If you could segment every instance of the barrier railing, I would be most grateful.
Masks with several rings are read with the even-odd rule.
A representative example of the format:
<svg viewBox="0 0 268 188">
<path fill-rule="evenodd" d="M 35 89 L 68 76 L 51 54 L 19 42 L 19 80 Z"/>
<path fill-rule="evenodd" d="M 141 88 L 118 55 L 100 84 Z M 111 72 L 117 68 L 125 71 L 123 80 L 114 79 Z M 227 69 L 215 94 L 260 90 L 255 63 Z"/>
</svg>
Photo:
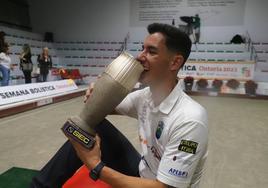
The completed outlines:
<svg viewBox="0 0 268 188">
<path fill-rule="evenodd" d="M 123 51 L 127 49 L 127 44 L 130 36 L 129 33 L 129 31 L 124 39 L 122 44 L 119 50 L 117 55 L 120 55 Z"/>
<path fill-rule="evenodd" d="M 255 64 L 258 60 L 258 58 L 257 53 L 252 40 L 247 30 L 246 32 L 246 41 L 247 49 L 250 53 L 250 60 L 256 61 L 255 62 Z"/>
</svg>

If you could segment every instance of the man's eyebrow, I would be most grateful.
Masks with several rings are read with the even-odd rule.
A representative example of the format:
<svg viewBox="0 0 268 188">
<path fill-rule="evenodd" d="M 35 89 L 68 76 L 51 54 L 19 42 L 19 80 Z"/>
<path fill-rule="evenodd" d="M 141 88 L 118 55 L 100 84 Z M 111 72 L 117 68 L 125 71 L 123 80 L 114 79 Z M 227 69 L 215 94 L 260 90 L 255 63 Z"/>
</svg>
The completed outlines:
<svg viewBox="0 0 268 188">
<path fill-rule="evenodd" d="M 158 51 L 158 48 L 154 46 L 148 46 L 148 49 L 151 50 Z"/>
<path fill-rule="evenodd" d="M 154 46 L 150 45 L 146 47 L 150 50 L 158 51 L 158 48 Z M 143 46 L 142 44 L 142 51 L 145 47 L 144 44 Z"/>
</svg>

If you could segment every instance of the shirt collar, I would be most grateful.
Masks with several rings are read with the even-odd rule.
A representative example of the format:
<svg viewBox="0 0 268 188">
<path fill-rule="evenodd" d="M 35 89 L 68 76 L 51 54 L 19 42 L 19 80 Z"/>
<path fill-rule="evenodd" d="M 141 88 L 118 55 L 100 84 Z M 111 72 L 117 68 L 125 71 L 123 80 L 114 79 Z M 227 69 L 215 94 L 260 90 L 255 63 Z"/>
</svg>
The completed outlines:
<svg viewBox="0 0 268 188">
<path fill-rule="evenodd" d="M 154 108 L 153 102 L 151 96 L 152 95 L 149 91 L 147 100 L 148 98 L 149 105 L 153 110 L 153 112 L 157 112 L 158 110 L 165 114 L 169 114 L 172 109 L 178 100 L 182 95 L 182 90 L 181 90 L 179 82 L 177 84 L 169 95 L 161 102 L 159 106 L 155 107 Z"/>
</svg>

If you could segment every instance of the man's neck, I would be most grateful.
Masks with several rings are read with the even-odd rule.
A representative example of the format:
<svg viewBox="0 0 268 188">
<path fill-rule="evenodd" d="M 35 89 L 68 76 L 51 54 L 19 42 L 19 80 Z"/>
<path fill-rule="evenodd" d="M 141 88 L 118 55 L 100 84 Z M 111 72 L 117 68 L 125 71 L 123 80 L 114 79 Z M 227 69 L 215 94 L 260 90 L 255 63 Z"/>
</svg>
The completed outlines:
<svg viewBox="0 0 268 188">
<path fill-rule="evenodd" d="M 163 82 L 159 84 L 152 86 L 150 86 L 150 90 L 152 94 L 152 99 L 154 103 L 154 107 L 155 106 L 161 105 L 160 104 L 172 91 L 175 87 L 177 83 L 177 80 L 175 80 L 171 82 Z"/>
</svg>

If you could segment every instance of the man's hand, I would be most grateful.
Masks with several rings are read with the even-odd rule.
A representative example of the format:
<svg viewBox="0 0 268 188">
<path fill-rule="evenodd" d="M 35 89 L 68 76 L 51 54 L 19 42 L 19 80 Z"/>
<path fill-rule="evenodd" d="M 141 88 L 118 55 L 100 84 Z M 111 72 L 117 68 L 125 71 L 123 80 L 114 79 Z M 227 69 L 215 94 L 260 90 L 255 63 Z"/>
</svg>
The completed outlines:
<svg viewBox="0 0 268 188">
<path fill-rule="evenodd" d="M 89 88 L 88 88 L 84 97 L 84 103 L 88 102 L 87 101 L 90 97 L 92 93 L 94 88 L 95 82 L 91 82 L 93 83 L 90 83 Z"/>
<path fill-rule="evenodd" d="M 87 89 L 86 93 L 84 97 L 84 102 L 85 104 L 90 97 L 92 93 L 94 88 L 95 82 L 91 82 L 88 89 Z M 100 79 L 101 75 L 98 75 L 97 80 Z"/>
<path fill-rule="evenodd" d="M 93 169 L 101 160 L 101 155 L 100 144 L 101 140 L 99 136 L 97 134 L 95 137 L 96 141 L 94 147 L 90 150 L 84 147 L 79 143 L 77 142 L 73 139 L 69 137 L 68 137 L 71 143 L 76 151 L 76 152 L 78 156 L 82 161 L 89 169 Z"/>
</svg>

